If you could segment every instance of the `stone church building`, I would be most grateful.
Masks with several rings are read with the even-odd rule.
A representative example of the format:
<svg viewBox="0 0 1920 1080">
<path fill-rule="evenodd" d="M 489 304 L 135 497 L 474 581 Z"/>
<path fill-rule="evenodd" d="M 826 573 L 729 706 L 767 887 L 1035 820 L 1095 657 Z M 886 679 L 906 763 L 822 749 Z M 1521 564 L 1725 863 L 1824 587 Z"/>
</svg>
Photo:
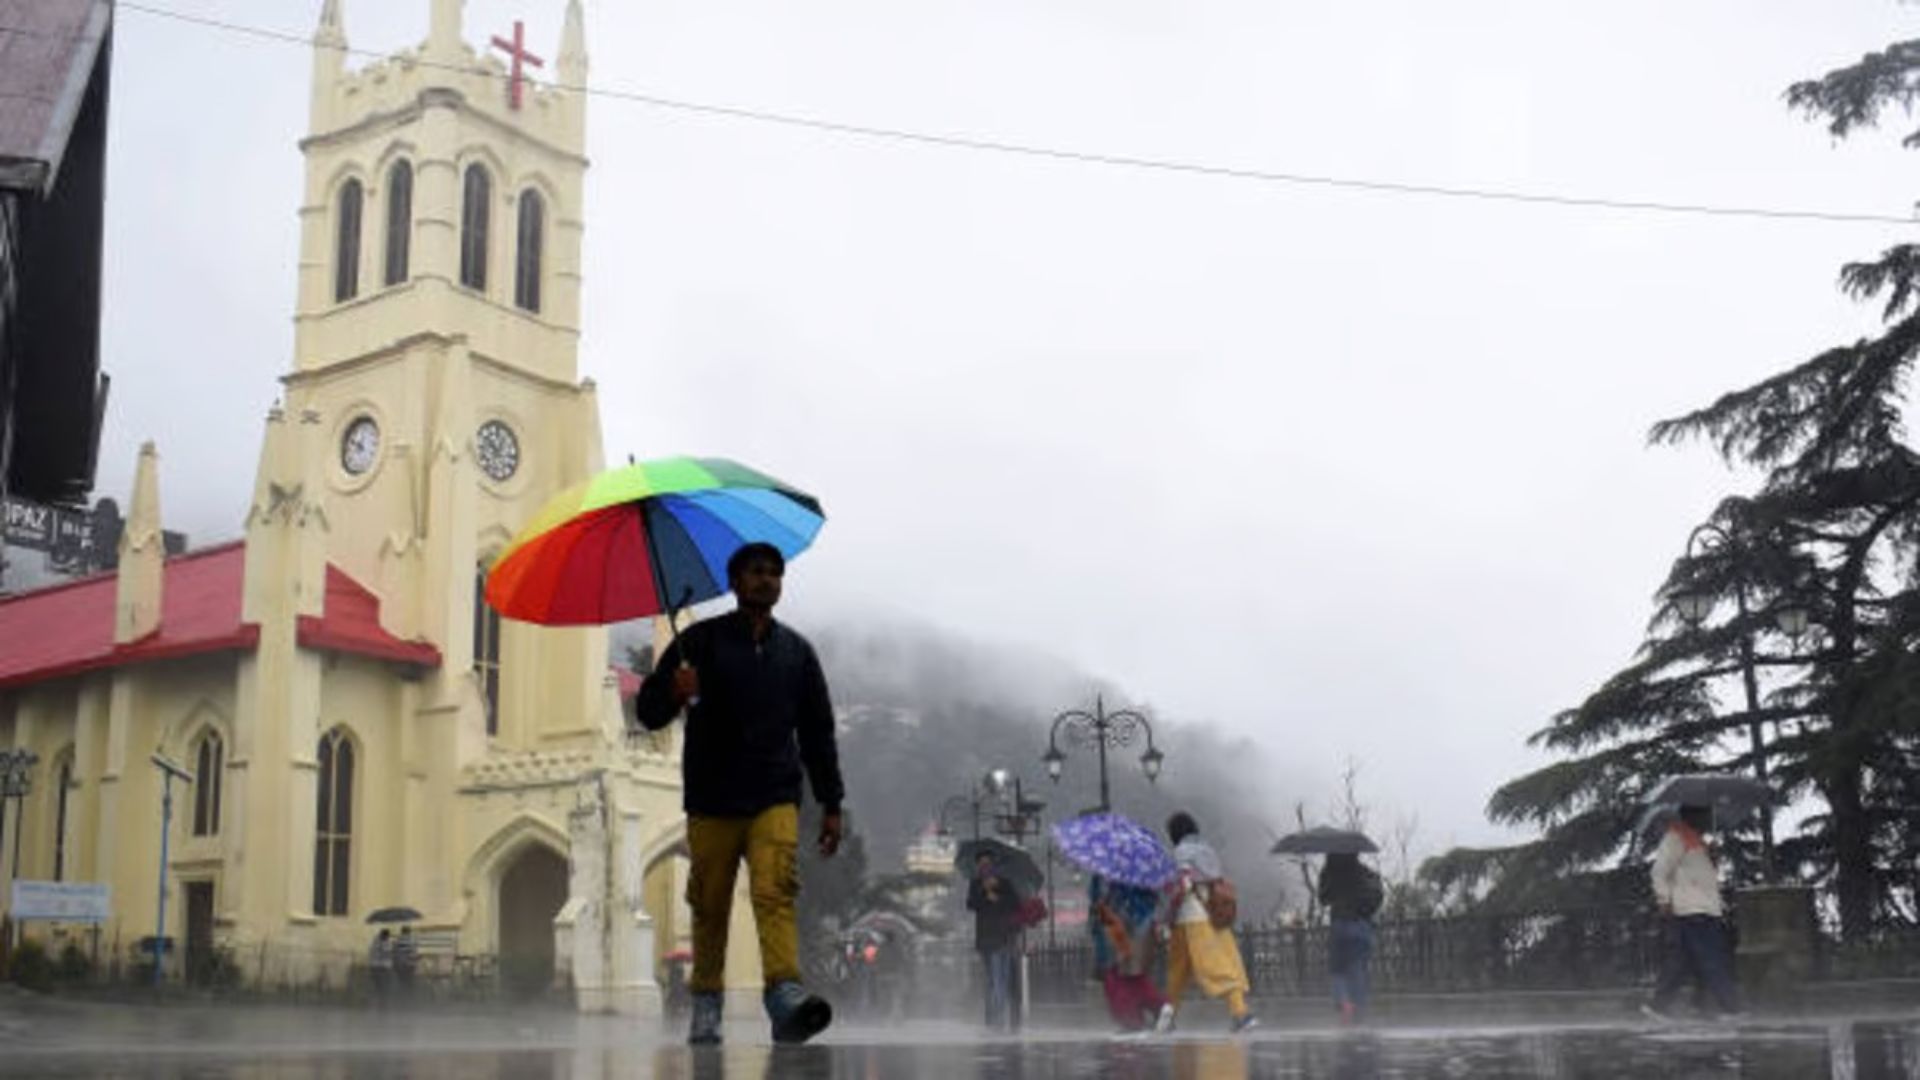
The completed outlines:
<svg viewBox="0 0 1920 1080">
<path fill-rule="evenodd" d="M 479 587 L 489 562 L 546 498 L 602 466 L 596 388 L 578 375 L 586 108 L 587 54 L 581 0 L 569 0 L 551 86 L 519 81 L 510 61 L 465 42 L 461 0 L 433 0 L 425 45 L 356 69 L 348 64 L 342 0 L 325 0 L 316 33 L 292 360 L 279 405 L 267 416 L 242 538 L 168 559 L 161 550 L 161 467 L 151 445 L 142 453 L 117 572 L 0 600 L 0 744 L 36 752 L 32 790 L 0 841 L 21 827 L 20 879 L 108 884 L 113 914 L 101 937 L 124 948 L 154 930 L 163 786 L 156 753 L 192 774 L 176 791 L 166 875 L 168 934 L 184 944 L 184 965 L 221 954 L 267 985 L 339 977 L 367 952 L 370 911 L 395 904 L 418 908 L 427 947 L 474 969 L 571 982 L 584 1008 L 655 1008 L 657 960 L 688 938 L 677 738 L 635 740 L 626 735 L 621 701 L 633 680 L 609 668 L 606 631 L 505 624 L 483 604 Z M 730 974 L 743 989 L 758 987 L 748 904 L 739 902 Z M 34 922 L 30 937 L 72 932 Z"/>
</svg>

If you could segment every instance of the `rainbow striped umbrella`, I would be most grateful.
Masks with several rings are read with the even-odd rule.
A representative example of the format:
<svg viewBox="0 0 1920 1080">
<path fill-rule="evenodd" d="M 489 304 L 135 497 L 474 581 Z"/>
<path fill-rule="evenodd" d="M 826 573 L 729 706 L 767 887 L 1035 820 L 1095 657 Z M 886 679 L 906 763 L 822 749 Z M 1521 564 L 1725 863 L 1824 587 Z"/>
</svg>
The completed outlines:
<svg viewBox="0 0 1920 1080">
<path fill-rule="evenodd" d="M 680 457 L 637 463 L 609 470 L 552 498 L 503 552 L 488 575 L 485 598 L 504 617 L 547 625 L 596 625 L 667 613 L 722 595 L 728 590 L 725 563 L 738 548 L 750 542 L 768 542 L 790 559 L 808 547 L 825 521 L 818 500 L 764 474 L 725 459 Z"/>
</svg>

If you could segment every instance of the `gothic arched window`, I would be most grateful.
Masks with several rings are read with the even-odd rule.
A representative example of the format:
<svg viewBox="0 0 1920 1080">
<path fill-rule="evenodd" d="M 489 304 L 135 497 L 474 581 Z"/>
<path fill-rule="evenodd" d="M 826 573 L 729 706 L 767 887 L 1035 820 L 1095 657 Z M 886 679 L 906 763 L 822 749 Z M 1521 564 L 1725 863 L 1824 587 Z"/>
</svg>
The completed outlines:
<svg viewBox="0 0 1920 1080">
<path fill-rule="evenodd" d="M 217 733 L 209 730 L 199 741 L 195 759 L 193 836 L 212 836 L 219 834 L 224 751 L 222 740 Z"/>
<path fill-rule="evenodd" d="M 413 170 L 409 162 L 402 160 L 394 163 L 388 173 L 386 203 L 386 239 L 384 285 L 391 286 L 400 284 L 408 280 L 410 269 L 410 239 L 412 219 Z"/>
<path fill-rule="evenodd" d="M 478 678 L 486 709 L 486 729 L 488 736 L 497 735 L 499 726 L 501 616 L 485 599 L 487 569 L 483 564 L 476 575 L 474 608 L 473 653 L 474 670 Z"/>
<path fill-rule="evenodd" d="M 363 187 L 358 179 L 350 179 L 341 188 L 338 196 L 337 219 L 335 301 L 342 302 L 353 299 L 358 291 L 362 213 L 364 198 Z"/>
<path fill-rule="evenodd" d="M 318 769 L 316 835 L 313 883 L 313 910 L 316 915 L 345 916 L 348 912 L 351 857 L 351 838 L 355 755 L 354 746 L 344 729 L 334 728 L 321 737 L 318 747 Z"/>
<path fill-rule="evenodd" d="M 56 786 L 52 881 L 63 881 L 66 867 L 70 792 L 73 785 L 73 759 L 70 752 L 63 756 L 54 773 Z"/>
<path fill-rule="evenodd" d="M 545 212 L 544 201 L 538 191 L 528 189 L 519 198 L 515 292 L 515 304 L 525 310 L 538 313 L 541 307 L 541 279 Z"/>
<path fill-rule="evenodd" d="M 464 179 L 460 258 L 460 283 L 469 288 L 485 292 L 487 282 L 488 240 L 491 194 L 491 178 L 484 166 L 476 163 L 467 168 Z"/>
</svg>

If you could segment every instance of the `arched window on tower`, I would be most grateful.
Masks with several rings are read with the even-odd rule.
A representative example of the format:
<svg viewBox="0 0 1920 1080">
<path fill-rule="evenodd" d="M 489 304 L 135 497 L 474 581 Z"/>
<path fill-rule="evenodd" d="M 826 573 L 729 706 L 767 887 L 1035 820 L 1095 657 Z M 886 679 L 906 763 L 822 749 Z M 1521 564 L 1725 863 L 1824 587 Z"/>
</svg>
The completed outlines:
<svg viewBox="0 0 1920 1080">
<path fill-rule="evenodd" d="M 335 300 L 341 302 L 353 299 L 358 293 L 362 213 L 364 198 L 363 187 L 358 179 L 349 179 L 341 188 L 338 197 L 337 216 Z"/>
<path fill-rule="evenodd" d="M 220 827 L 220 813 L 224 759 L 223 741 L 216 732 L 209 730 L 199 741 L 195 757 L 193 835 L 198 837 L 219 835 Z"/>
<path fill-rule="evenodd" d="M 473 646 L 473 663 L 485 704 L 487 735 L 496 736 L 499 728 L 501 615 L 485 600 L 487 569 L 483 564 L 476 575 L 474 609 Z"/>
<path fill-rule="evenodd" d="M 544 200 L 538 191 L 529 188 L 521 194 L 518 207 L 517 251 L 515 289 L 515 304 L 528 312 L 539 312 L 541 308 L 541 280 L 544 234 Z"/>
<path fill-rule="evenodd" d="M 67 846 L 70 792 L 73 785 L 74 764 L 72 754 L 70 750 L 62 755 L 53 774 L 56 785 L 54 823 L 52 881 L 63 881 L 67 862 Z"/>
<path fill-rule="evenodd" d="M 461 238 L 460 281 L 463 286 L 484 292 L 487 284 L 488 239 L 491 195 L 491 178 L 484 166 L 476 163 L 467 168 L 464 179 Z"/>
<path fill-rule="evenodd" d="M 394 162 L 388 173 L 386 204 L 386 242 L 384 266 L 384 284 L 388 286 L 398 285 L 408 280 L 410 271 L 410 238 L 412 223 L 413 170 L 409 162 L 403 160 Z"/>
<path fill-rule="evenodd" d="M 351 841 L 355 753 L 353 744 L 343 729 L 335 727 L 320 738 L 317 752 L 318 768 L 316 834 L 313 882 L 313 911 L 315 915 L 345 916 L 348 912 L 351 859 Z"/>
</svg>

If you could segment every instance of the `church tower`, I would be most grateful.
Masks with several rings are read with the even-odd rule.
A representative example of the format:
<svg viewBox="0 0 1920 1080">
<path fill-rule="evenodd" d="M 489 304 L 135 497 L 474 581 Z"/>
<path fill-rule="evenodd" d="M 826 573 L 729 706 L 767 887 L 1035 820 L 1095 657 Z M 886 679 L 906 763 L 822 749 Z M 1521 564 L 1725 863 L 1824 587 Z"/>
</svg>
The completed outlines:
<svg viewBox="0 0 1920 1080">
<path fill-rule="evenodd" d="M 538 56 L 519 25 L 476 50 L 465 37 L 462 0 L 428 0 L 430 33 L 422 45 L 358 68 L 348 61 L 353 0 L 317 0 L 292 364 L 265 422 L 242 540 L 170 559 L 160 550 L 158 453 L 144 449 L 118 574 L 0 602 L 0 640 L 32 640 L 33 649 L 0 649 L 0 745 L 33 750 L 46 765 L 13 857 L 25 878 L 107 884 L 116 900 L 109 934 L 129 941 L 154 929 L 132 897 L 168 896 L 165 935 L 184 941 L 181 970 L 209 973 L 218 957 L 243 958 L 244 979 L 266 988 L 340 984 L 367 956 L 369 916 L 386 908 L 413 908 L 423 970 L 451 971 L 457 959 L 536 989 L 570 984 L 581 1009 L 657 1010 L 660 958 L 688 941 L 684 818 L 675 745 L 625 738 L 619 675 L 609 668 L 606 631 L 507 624 L 485 606 L 479 583 L 489 563 L 550 496 L 601 468 L 597 395 L 578 373 L 587 61 L 582 0 L 524 0 L 565 16 L 556 47 Z M 160 859 L 150 845 L 164 792 L 158 762 L 192 778 Z M 749 959 L 729 971 L 743 994 L 758 994 L 759 972 Z M 735 941 L 751 941 L 751 904 L 736 902 Z"/>
<path fill-rule="evenodd" d="M 420 48 L 349 71 L 346 0 L 325 0 L 314 40 L 310 133 L 300 144 L 306 163 L 293 370 L 285 379 L 287 414 L 320 418 L 318 479 L 329 525 L 326 559 L 382 593 L 382 622 L 395 636 L 432 642 L 446 659 L 427 695 L 432 707 L 459 712 L 457 759 L 470 761 L 494 747 L 527 748 L 598 736 L 599 700 L 581 697 L 605 672 L 605 635 L 595 631 L 537 631 L 500 623 L 478 600 L 477 577 L 518 528 L 553 493 L 594 473 L 601 465 L 596 396 L 577 373 L 580 305 L 587 60 L 581 0 L 567 0 L 558 53 L 536 57 L 520 26 L 478 51 L 464 39 L 463 0 L 431 0 L 429 38 Z M 536 70 L 558 76 L 556 86 L 532 82 Z"/>
</svg>

